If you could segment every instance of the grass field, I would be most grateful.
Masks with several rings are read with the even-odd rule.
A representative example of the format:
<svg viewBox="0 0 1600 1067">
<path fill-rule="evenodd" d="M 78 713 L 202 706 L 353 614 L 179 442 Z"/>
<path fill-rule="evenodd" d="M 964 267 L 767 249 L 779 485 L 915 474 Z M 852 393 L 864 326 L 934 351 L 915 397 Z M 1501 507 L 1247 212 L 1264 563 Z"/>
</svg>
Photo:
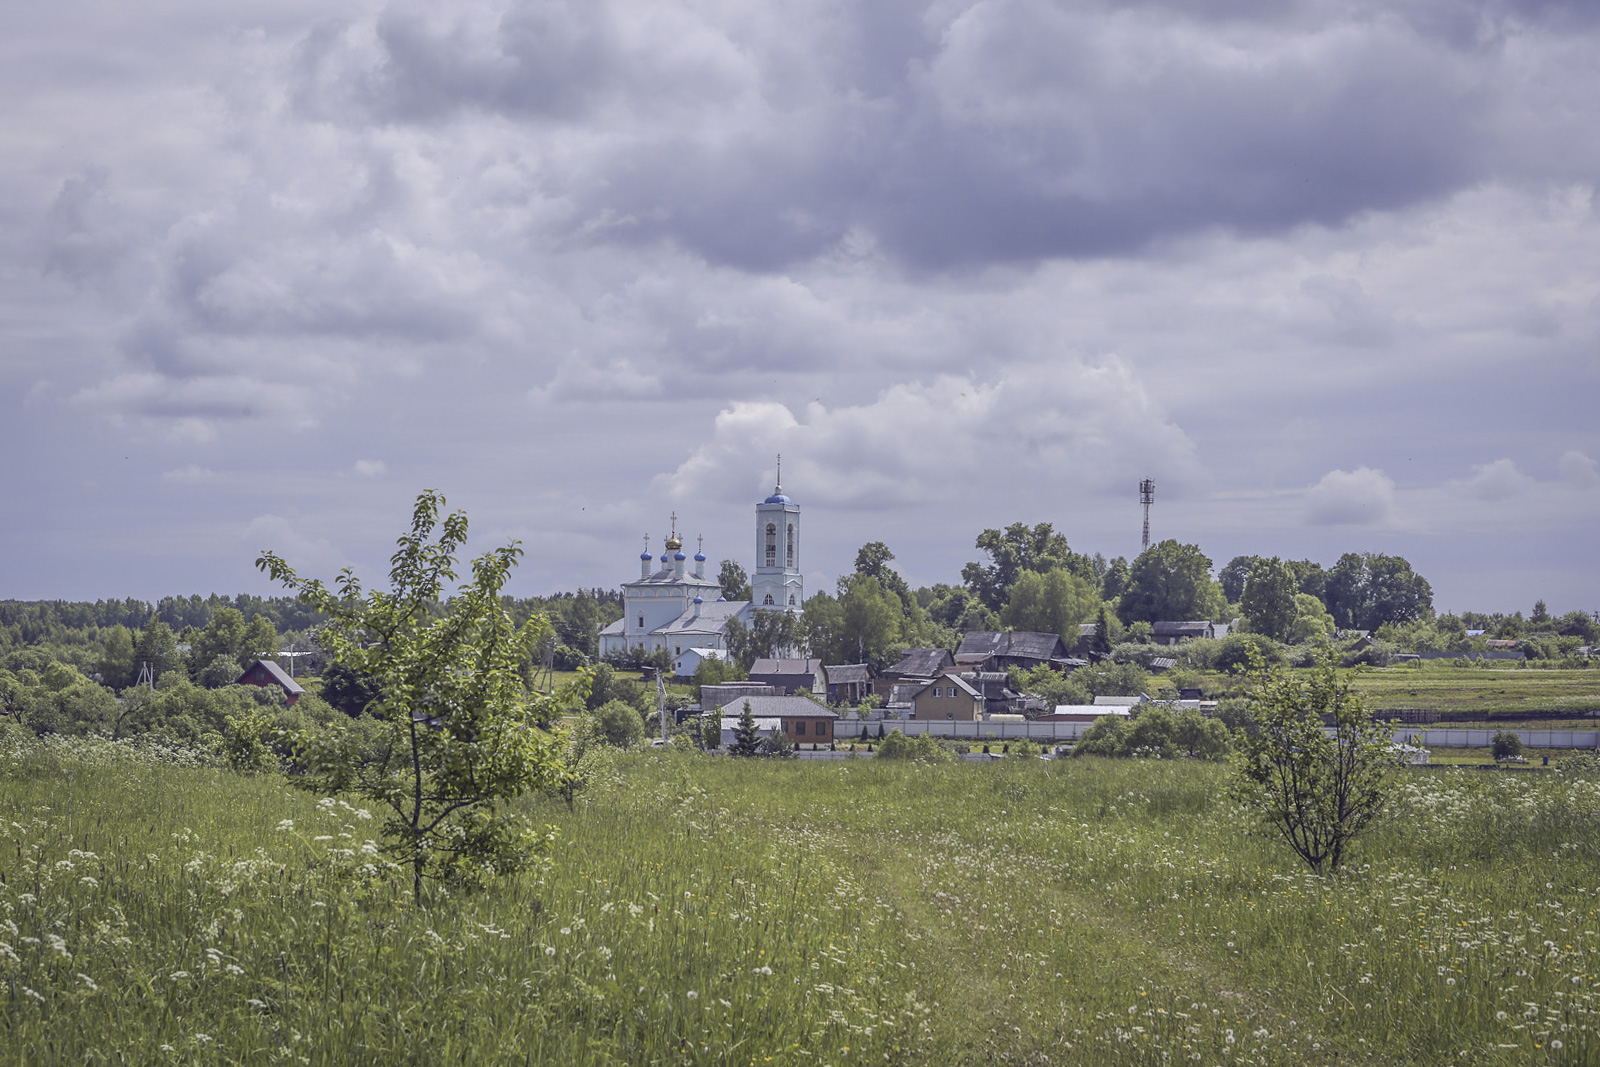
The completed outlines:
<svg viewBox="0 0 1600 1067">
<path fill-rule="evenodd" d="M 1430 663 L 1382 668 L 1368 668 L 1350 673 L 1351 684 L 1376 708 L 1433 708 L 1443 712 L 1469 712 L 1488 717 L 1507 712 L 1529 712 L 1600 713 L 1600 672 L 1592 670 L 1550 670 L 1510 667 L 1467 667 Z"/>
<path fill-rule="evenodd" d="M 292 791 L 283 780 L 180 765 L 96 743 L 47 742 L 0 752 L 0 1059 L 12 1063 L 1066 1064 L 1595 1063 L 1600 1006 L 1589 986 L 1600 967 L 1600 784 L 1556 775 L 1436 771 L 1402 776 L 1391 815 L 1338 880 L 1311 878 L 1275 842 L 1249 833 L 1222 789 L 1225 767 L 1192 763 L 1001 761 L 940 766 L 740 761 L 667 752 L 625 758 L 615 781 L 596 787 L 573 809 L 532 798 L 525 809 L 553 835 L 544 870 L 418 910 L 368 842 L 372 824 L 357 807 Z"/>
</svg>

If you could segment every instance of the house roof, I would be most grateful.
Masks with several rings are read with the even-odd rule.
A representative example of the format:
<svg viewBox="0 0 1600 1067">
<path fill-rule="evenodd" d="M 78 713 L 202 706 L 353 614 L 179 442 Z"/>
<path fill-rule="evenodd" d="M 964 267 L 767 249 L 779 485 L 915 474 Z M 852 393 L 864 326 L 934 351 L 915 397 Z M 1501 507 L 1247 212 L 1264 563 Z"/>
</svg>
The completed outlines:
<svg viewBox="0 0 1600 1067">
<path fill-rule="evenodd" d="M 822 666 L 822 660 L 813 658 L 799 659 L 781 659 L 770 658 L 754 660 L 749 672 L 753 679 L 756 675 L 774 675 L 814 677 L 818 668 Z"/>
<path fill-rule="evenodd" d="M 974 631 L 966 634 L 957 650 L 957 656 L 987 654 L 1013 658 L 1034 659 L 1042 662 L 1064 657 L 1069 654 L 1058 634 L 1022 631 L 987 632 Z"/>
<path fill-rule="evenodd" d="M 904 650 L 899 662 L 887 669 L 886 674 L 907 678 L 928 678 L 937 675 L 942 667 L 954 664 L 954 659 L 949 650 L 941 648 L 913 648 Z"/>
<path fill-rule="evenodd" d="M 865 683 L 871 681 L 871 673 L 868 664 L 841 664 L 839 665 L 826 665 L 823 667 L 828 684 L 834 684 Z"/>
<path fill-rule="evenodd" d="M 1203 636 L 1213 629 L 1213 624 L 1208 620 L 1183 620 L 1179 621 L 1158 621 L 1153 623 L 1152 628 L 1153 635 L 1162 636 Z"/>
<path fill-rule="evenodd" d="M 1131 696 L 1118 695 L 1118 696 L 1108 695 L 1104 696 L 1095 696 L 1094 705 L 1100 707 L 1115 707 L 1120 706 L 1127 707 L 1145 702 L 1145 697 L 1139 695 Z"/>
<path fill-rule="evenodd" d="M 748 602 L 738 601 L 714 601 L 692 606 L 675 619 L 649 632 L 658 635 L 681 635 L 702 634 L 713 635 L 722 633 L 728 621 L 746 607 Z"/>
<path fill-rule="evenodd" d="M 750 704 L 752 714 L 758 718 L 822 718 L 835 719 L 839 717 L 836 713 L 808 698 L 795 696 L 752 696 L 737 699 L 723 707 L 723 719 L 738 718 L 743 714 L 743 706 L 746 701 Z"/>
<path fill-rule="evenodd" d="M 1102 705 L 1097 703 L 1090 705 L 1055 705 L 1051 715 L 1078 715 L 1113 716 L 1125 717 L 1131 715 L 1131 705 Z"/>
<path fill-rule="evenodd" d="M 296 682 L 274 661 L 265 659 L 258 659 L 236 680 L 235 684 L 244 684 L 246 678 L 258 665 L 265 669 L 272 677 L 274 681 L 290 694 L 302 694 L 306 691 Z"/>
<path fill-rule="evenodd" d="M 911 696 L 919 695 L 935 684 L 945 684 L 954 683 L 969 696 L 975 699 L 983 699 L 983 694 L 958 675 L 948 674 L 941 677 L 930 680 L 915 689 Z"/>
</svg>

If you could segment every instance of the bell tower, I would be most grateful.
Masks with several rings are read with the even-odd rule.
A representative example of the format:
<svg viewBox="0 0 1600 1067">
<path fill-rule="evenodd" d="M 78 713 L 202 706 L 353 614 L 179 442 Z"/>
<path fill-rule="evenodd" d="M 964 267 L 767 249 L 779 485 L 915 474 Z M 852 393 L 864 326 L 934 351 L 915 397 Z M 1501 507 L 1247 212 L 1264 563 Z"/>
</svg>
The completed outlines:
<svg viewBox="0 0 1600 1067">
<path fill-rule="evenodd" d="M 756 506 L 756 564 L 752 578 L 752 609 L 757 610 L 782 610 L 797 614 L 804 603 L 803 582 L 799 562 L 800 507 L 783 492 L 781 481 L 781 454 L 778 458 L 778 474 L 773 493 Z"/>
</svg>

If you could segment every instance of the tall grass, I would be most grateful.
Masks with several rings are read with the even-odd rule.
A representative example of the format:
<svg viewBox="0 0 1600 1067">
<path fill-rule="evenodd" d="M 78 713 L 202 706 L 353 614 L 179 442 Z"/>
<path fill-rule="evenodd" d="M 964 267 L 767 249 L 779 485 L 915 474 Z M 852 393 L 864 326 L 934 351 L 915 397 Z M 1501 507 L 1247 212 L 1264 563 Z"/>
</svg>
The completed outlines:
<svg viewBox="0 0 1600 1067">
<path fill-rule="evenodd" d="M 72 750 L 33 745 L 0 756 L 0 1058 L 20 1063 L 342 1063 L 447 1062 L 584 1064 L 1107 1063 L 1586 1063 L 1600 1057 L 1590 982 L 1600 942 L 1600 786 L 1550 775 L 1420 774 L 1405 778 L 1390 817 L 1339 879 L 1311 878 L 1222 799 L 1224 769 L 1200 764 L 1006 761 L 948 766 L 747 762 L 665 753 L 625 761 L 620 781 L 567 808 L 530 799 L 530 811 L 552 827 L 546 865 L 484 893 L 410 906 L 407 882 L 368 848 L 371 822 L 338 798 L 306 798 L 282 783 L 91 745 Z"/>
</svg>

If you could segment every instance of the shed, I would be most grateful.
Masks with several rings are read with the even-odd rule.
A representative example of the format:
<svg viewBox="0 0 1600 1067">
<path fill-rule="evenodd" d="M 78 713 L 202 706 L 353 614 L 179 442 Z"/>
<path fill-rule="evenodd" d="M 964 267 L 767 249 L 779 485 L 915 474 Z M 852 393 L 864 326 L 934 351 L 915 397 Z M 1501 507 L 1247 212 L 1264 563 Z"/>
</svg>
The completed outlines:
<svg viewBox="0 0 1600 1067">
<path fill-rule="evenodd" d="M 277 686 L 285 693 L 287 705 L 294 705 L 305 690 L 296 682 L 273 660 L 257 659 L 233 684 L 261 686 L 259 687 Z"/>
</svg>

